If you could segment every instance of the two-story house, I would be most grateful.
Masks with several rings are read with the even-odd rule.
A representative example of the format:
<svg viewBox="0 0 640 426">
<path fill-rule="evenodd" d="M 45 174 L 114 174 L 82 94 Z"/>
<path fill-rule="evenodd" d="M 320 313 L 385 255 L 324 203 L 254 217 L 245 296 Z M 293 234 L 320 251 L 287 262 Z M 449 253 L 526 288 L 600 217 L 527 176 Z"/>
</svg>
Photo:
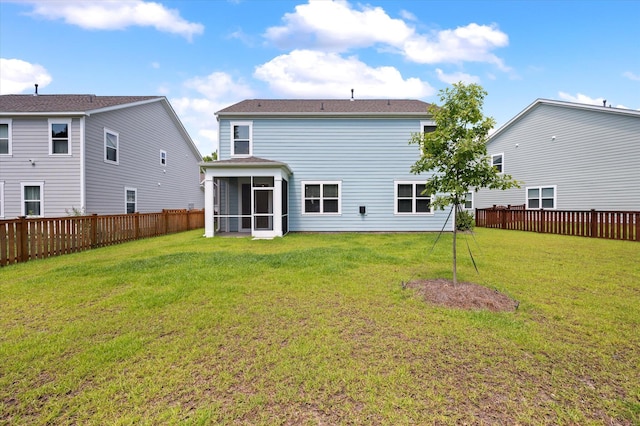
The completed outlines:
<svg viewBox="0 0 640 426">
<path fill-rule="evenodd" d="M 117 214 L 203 207 L 204 195 L 201 187 L 198 164 L 202 161 L 201 155 L 166 98 L 158 96 L 35 95 L 0 95 L 0 219 L 22 216 L 57 217 L 77 213 Z"/>
<path fill-rule="evenodd" d="M 410 168 L 420 156 L 419 147 L 408 143 L 413 133 L 432 130 L 435 124 L 427 111 L 429 104 L 416 100 L 291 100 L 253 99 L 240 102 L 218 112 L 219 130 L 219 161 L 200 164 L 205 170 L 205 235 L 210 237 L 219 232 L 246 232 L 257 238 L 270 238 L 283 235 L 290 231 L 336 232 L 341 231 L 431 231 L 452 230 L 452 220 L 447 223 L 448 211 L 434 210 L 431 204 L 431 194 L 422 194 L 427 176 L 411 174 Z"/>
<path fill-rule="evenodd" d="M 525 205 L 526 209 L 602 210 L 640 211 L 640 111 L 543 99 L 537 99 L 493 134 L 487 144 L 487 150 L 495 167 L 502 173 L 506 173 L 522 183 L 521 188 L 503 191 L 495 190 L 481 190 L 473 195 L 473 207 L 486 208 L 495 205 Z"/>
</svg>

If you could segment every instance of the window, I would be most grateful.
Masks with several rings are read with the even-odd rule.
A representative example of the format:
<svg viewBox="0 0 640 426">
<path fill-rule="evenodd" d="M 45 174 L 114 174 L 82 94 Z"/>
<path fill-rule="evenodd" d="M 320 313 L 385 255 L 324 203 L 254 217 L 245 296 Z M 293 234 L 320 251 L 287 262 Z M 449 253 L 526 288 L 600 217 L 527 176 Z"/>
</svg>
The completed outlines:
<svg viewBox="0 0 640 426">
<path fill-rule="evenodd" d="M 163 150 L 160 150 L 160 164 L 164 166 L 166 166 L 167 158 L 167 152 Z"/>
<path fill-rule="evenodd" d="M 341 214 L 341 182 L 337 181 L 318 182 L 312 181 L 307 182 L 302 182 L 303 200 L 303 214 Z"/>
<path fill-rule="evenodd" d="M 119 134 L 105 128 L 104 131 L 104 161 L 110 163 L 119 164 Z"/>
<path fill-rule="evenodd" d="M 22 216 L 43 216 L 44 211 L 43 200 L 43 192 L 44 182 L 25 182 L 21 184 L 21 197 L 22 195 L 21 212 Z"/>
<path fill-rule="evenodd" d="M 137 210 L 137 188 L 125 188 L 125 210 L 127 214 L 135 213 Z"/>
<path fill-rule="evenodd" d="M 424 182 L 395 182 L 395 214 L 433 214 L 433 209 L 431 205 L 431 196 L 426 194 L 421 194 L 425 190 L 425 186 Z"/>
<path fill-rule="evenodd" d="M 473 209 L 473 192 L 467 192 L 465 195 L 464 203 L 463 205 L 464 209 Z"/>
<path fill-rule="evenodd" d="M 231 125 L 232 140 L 231 153 L 232 156 L 252 156 L 252 122 L 232 122 Z"/>
<path fill-rule="evenodd" d="M 526 204 L 528 209 L 556 209 L 556 186 L 550 186 L 546 187 L 526 187 Z"/>
<path fill-rule="evenodd" d="M 5 214 L 4 213 L 4 182 L 0 181 L 0 218 L 4 218 Z"/>
<path fill-rule="evenodd" d="M 496 169 L 498 173 L 503 173 L 504 171 L 503 156 L 505 155 L 502 153 L 498 154 L 495 154 L 491 156 L 491 165 Z"/>
<path fill-rule="evenodd" d="M 434 131 L 435 131 L 436 127 L 435 122 L 431 121 L 421 121 L 420 123 L 421 127 L 421 131 L 424 133 L 430 133 Z"/>
<path fill-rule="evenodd" d="M 12 146 L 11 142 L 12 130 L 12 120 L 2 119 L 0 122 L 0 155 L 12 155 Z"/>
<path fill-rule="evenodd" d="M 50 137 L 50 155 L 71 155 L 71 141 L 70 137 L 71 119 L 49 119 Z"/>
</svg>

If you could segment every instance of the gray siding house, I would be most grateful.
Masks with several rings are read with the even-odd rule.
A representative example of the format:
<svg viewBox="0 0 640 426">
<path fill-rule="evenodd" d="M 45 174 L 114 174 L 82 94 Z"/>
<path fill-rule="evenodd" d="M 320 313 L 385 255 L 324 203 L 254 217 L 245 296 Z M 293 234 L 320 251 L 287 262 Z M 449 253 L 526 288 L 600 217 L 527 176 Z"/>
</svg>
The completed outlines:
<svg viewBox="0 0 640 426">
<path fill-rule="evenodd" d="M 198 165 L 202 160 L 201 155 L 165 97 L 149 96 L 40 95 L 1 95 L 0 100 L 0 219 L 14 218 L 19 216 L 58 217 L 78 212 L 105 214 L 118 214 L 136 212 L 155 212 L 164 209 L 203 208 L 204 196 L 201 186 Z"/>
<path fill-rule="evenodd" d="M 343 231 L 440 231 L 446 222 L 448 211 L 433 211 L 429 195 L 422 194 L 427 176 L 411 174 L 410 167 L 419 157 L 419 146 L 408 144 L 412 133 L 433 129 L 434 123 L 427 111 L 429 104 L 415 100 L 282 100 L 255 99 L 240 102 L 218 112 L 219 130 L 219 161 L 200 164 L 205 170 L 205 235 L 211 237 L 218 232 L 246 232 L 257 238 L 270 238 L 283 235 L 290 231 L 338 232 Z M 445 229 L 452 230 L 450 222 Z"/>
<path fill-rule="evenodd" d="M 485 208 L 494 205 L 524 205 L 529 209 L 585 210 L 591 209 L 604 210 L 640 211 L 640 111 L 538 99 L 493 134 L 487 144 L 487 150 L 497 168 L 522 183 L 521 188 L 504 191 L 490 190 L 481 190 L 473 195 L 474 208 Z"/>
</svg>

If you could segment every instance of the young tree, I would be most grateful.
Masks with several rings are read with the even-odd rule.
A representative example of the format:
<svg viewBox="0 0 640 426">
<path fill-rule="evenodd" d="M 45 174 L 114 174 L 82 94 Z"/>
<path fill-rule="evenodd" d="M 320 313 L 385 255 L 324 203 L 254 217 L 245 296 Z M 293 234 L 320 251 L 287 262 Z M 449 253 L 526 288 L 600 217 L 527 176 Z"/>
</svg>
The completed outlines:
<svg viewBox="0 0 640 426">
<path fill-rule="evenodd" d="M 492 166 L 486 150 L 486 143 L 490 129 L 496 124 L 492 117 L 483 117 L 482 110 L 483 100 L 487 93 L 482 87 L 476 84 L 465 85 L 461 82 L 440 91 L 441 106 L 431 105 L 429 110 L 436 124 L 435 130 L 431 132 L 413 134 L 410 143 L 419 144 L 421 151 L 421 157 L 411 168 L 411 173 L 434 172 L 426 181 L 425 193 L 436 195 L 432 203 L 434 207 L 443 210 L 447 205 L 452 205 L 454 210 L 454 218 L 469 191 L 485 188 L 502 190 L 520 186 L 510 175 L 501 174 Z M 456 248 L 457 230 L 454 223 L 453 230 L 453 283 L 457 285 L 457 263 Z"/>
</svg>

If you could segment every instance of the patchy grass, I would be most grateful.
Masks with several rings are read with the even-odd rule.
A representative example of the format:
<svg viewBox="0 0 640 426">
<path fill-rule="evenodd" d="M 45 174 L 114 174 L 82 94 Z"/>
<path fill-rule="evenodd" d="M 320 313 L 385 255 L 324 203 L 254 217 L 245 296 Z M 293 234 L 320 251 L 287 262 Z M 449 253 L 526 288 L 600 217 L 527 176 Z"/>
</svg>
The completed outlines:
<svg viewBox="0 0 640 426">
<path fill-rule="evenodd" d="M 271 241 L 229 238 L 204 239 L 195 231 L 0 268 L 0 423 L 13 424 L 375 424 L 640 424 L 640 272 L 638 243 L 480 229 L 461 240 L 459 278 L 503 292 L 521 303 L 515 312 L 470 311 L 431 306 L 400 283 L 418 279 L 450 278 L 450 236 L 443 236 L 432 251 L 435 234 L 295 234 Z M 466 254 L 465 239 L 474 253 L 480 272 L 478 276 Z"/>
</svg>

